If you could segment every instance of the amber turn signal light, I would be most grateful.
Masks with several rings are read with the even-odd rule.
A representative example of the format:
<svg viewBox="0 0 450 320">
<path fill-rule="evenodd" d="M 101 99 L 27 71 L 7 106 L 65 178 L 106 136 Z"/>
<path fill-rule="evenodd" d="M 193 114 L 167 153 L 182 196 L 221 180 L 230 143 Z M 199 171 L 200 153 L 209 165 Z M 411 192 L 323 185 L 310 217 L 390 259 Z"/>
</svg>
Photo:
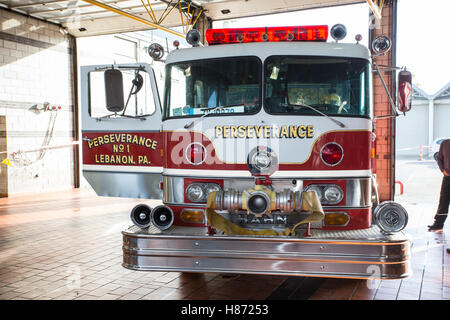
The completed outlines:
<svg viewBox="0 0 450 320">
<path fill-rule="evenodd" d="M 204 214 L 203 210 L 198 210 L 192 209 L 194 210 L 183 210 L 182 214 L 181 212 L 181 217 L 182 221 L 190 223 L 202 223 L 204 220 Z"/>
<path fill-rule="evenodd" d="M 324 225 L 327 226 L 345 226 L 348 222 L 350 220 L 349 216 L 345 213 L 325 213 L 324 221 Z"/>
</svg>

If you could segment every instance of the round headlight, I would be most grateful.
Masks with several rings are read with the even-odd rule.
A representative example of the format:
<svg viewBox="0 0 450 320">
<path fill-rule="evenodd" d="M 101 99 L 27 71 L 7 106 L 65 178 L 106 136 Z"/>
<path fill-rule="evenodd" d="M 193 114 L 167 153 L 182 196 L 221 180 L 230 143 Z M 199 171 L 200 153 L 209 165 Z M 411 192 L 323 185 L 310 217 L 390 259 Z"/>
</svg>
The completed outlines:
<svg viewBox="0 0 450 320">
<path fill-rule="evenodd" d="M 207 184 L 205 187 L 205 194 L 206 198 L 211 192 L 216 192 L 221 190 L 221 187 L 219 185 L 215 184 Z"/>
<path fill-rule="evenodd" d="M 337 186 L 329 186 L 325 188 L 324 195 L 324 199 L 327 203 L 332 204 L 336 204 L 342 201 L 343 197 L 343 193 L 341 189 Z"/>
<path fill-rule="evenodd" d="M 193 202 L 197 202 L 202 201 L 204 194 L 202 187 L 198 184 L 192 184 L 188 186 L 186 190 L 186 194 L 189 200 Z"/>
<path fill-rule="evenodd" d="M 374 218 L 376 223 L 384 233 L 393 233 L 398 232 L 402 230 L 406 227 L 408 220 L 408 215 L 405 209 L 399 204 L 392 201 L 385 201 L 378 205 L 374 211 Z"/>
<path fill-rule="evenodd" d="M 322 198 L 322 188 L 319 188 L 321 187 L 315 185 L 311 185 L 311 186 L 306 187 L 305 191 L 312 191 L 316 192 L 317 195 L 320 201 Z"/>
</svg>

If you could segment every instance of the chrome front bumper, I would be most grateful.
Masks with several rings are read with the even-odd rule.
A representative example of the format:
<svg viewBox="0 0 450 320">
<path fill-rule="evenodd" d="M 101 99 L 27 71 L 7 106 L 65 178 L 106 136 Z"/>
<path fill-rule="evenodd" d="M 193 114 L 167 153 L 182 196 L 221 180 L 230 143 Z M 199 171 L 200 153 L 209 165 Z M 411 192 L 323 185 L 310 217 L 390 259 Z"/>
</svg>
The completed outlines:
<svg viewBox="0 0 450 320">
<path fill-rule="evenodd" d="M 148 271 L 207 272 L 278 275 L 366 279 L 397 279 L 409 276 L 410 242 L 404 233 L 387 236 L 382 234 L 376 226 L 369 229 L 350 231 L 335 231 L 311 230 L 312 237 L 239 236 L 207 235 L 207 228 L 173 226 L 169 230 L 161 231 L 152 226 L 147 229 L 143 229 L 133 226 L 123 231 L 123 266 L 128 269 Z"/>
</svg>

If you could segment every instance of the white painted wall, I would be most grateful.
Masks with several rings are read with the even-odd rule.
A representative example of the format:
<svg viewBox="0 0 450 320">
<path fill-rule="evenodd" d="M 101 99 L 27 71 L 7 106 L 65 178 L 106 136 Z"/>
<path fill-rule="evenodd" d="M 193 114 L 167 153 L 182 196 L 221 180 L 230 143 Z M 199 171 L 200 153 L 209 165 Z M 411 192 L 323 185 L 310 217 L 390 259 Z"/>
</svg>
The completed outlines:
<svg viewBox="0 0 450 320">
<path fill-rule="evenodd" d="M 421 101 L 420 104 L 414 103 L 410 112 L 408 112 L 405 117 L 402 115 L 396 118 L 396 153 L 397 157 L 408 156 L 415 156 L 419 157 L 419 147 L 421 144 L 425 146 L 428 145 L 428 101 Z M 424 155 L 427 154 L 424 148 Z"/>
<path fill-rule="evenodd" d="M 418 100 L 413 102 L 412 110 L 404 116 L 398 116 L 396 123 L 397 128 L 396 143 L 396 150 L 397 156 L 415 156 L 419 157 L 419 149 L 420 145 L 426 146 L 430 145 L 429 140 L 429 129 L 432 133 L 431 141 L 440 137 L 450 137 L 450 100 L 434 100 L 434 111 L 431 115 L 433 121 L 429 121 L 430 113 L 430 105 L 428 100 Z M 427 147 L 423 147 L 423 153 L 424 159 L 430 155 Z M 429 127 L 431 123 L 432 128 Z"/>
<path fill-rule="evenodd" d="M 450 100 L 437 100 L 435 101 L 434 130 L 434 138 L 443 137 L 450 137 Z"/>
</svg>

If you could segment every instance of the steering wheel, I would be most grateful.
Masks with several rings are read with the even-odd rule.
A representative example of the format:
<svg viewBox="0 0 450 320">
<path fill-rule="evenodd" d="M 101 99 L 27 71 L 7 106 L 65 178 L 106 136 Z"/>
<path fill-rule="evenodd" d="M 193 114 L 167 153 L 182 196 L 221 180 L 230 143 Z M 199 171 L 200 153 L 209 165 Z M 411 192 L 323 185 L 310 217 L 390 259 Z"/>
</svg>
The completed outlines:
<svg viewBox="0 0 450 320">
<path fill-rule="evenodd" d="M 340 114 L 341 114 L 344 110 L 346 114 L 347 113 L 350 111 L 346 108 L 344 107 L 347 105 L 347 101 L 343 101 L 341 105 L 339 107 L 337 113 Z"/>
</svg>

